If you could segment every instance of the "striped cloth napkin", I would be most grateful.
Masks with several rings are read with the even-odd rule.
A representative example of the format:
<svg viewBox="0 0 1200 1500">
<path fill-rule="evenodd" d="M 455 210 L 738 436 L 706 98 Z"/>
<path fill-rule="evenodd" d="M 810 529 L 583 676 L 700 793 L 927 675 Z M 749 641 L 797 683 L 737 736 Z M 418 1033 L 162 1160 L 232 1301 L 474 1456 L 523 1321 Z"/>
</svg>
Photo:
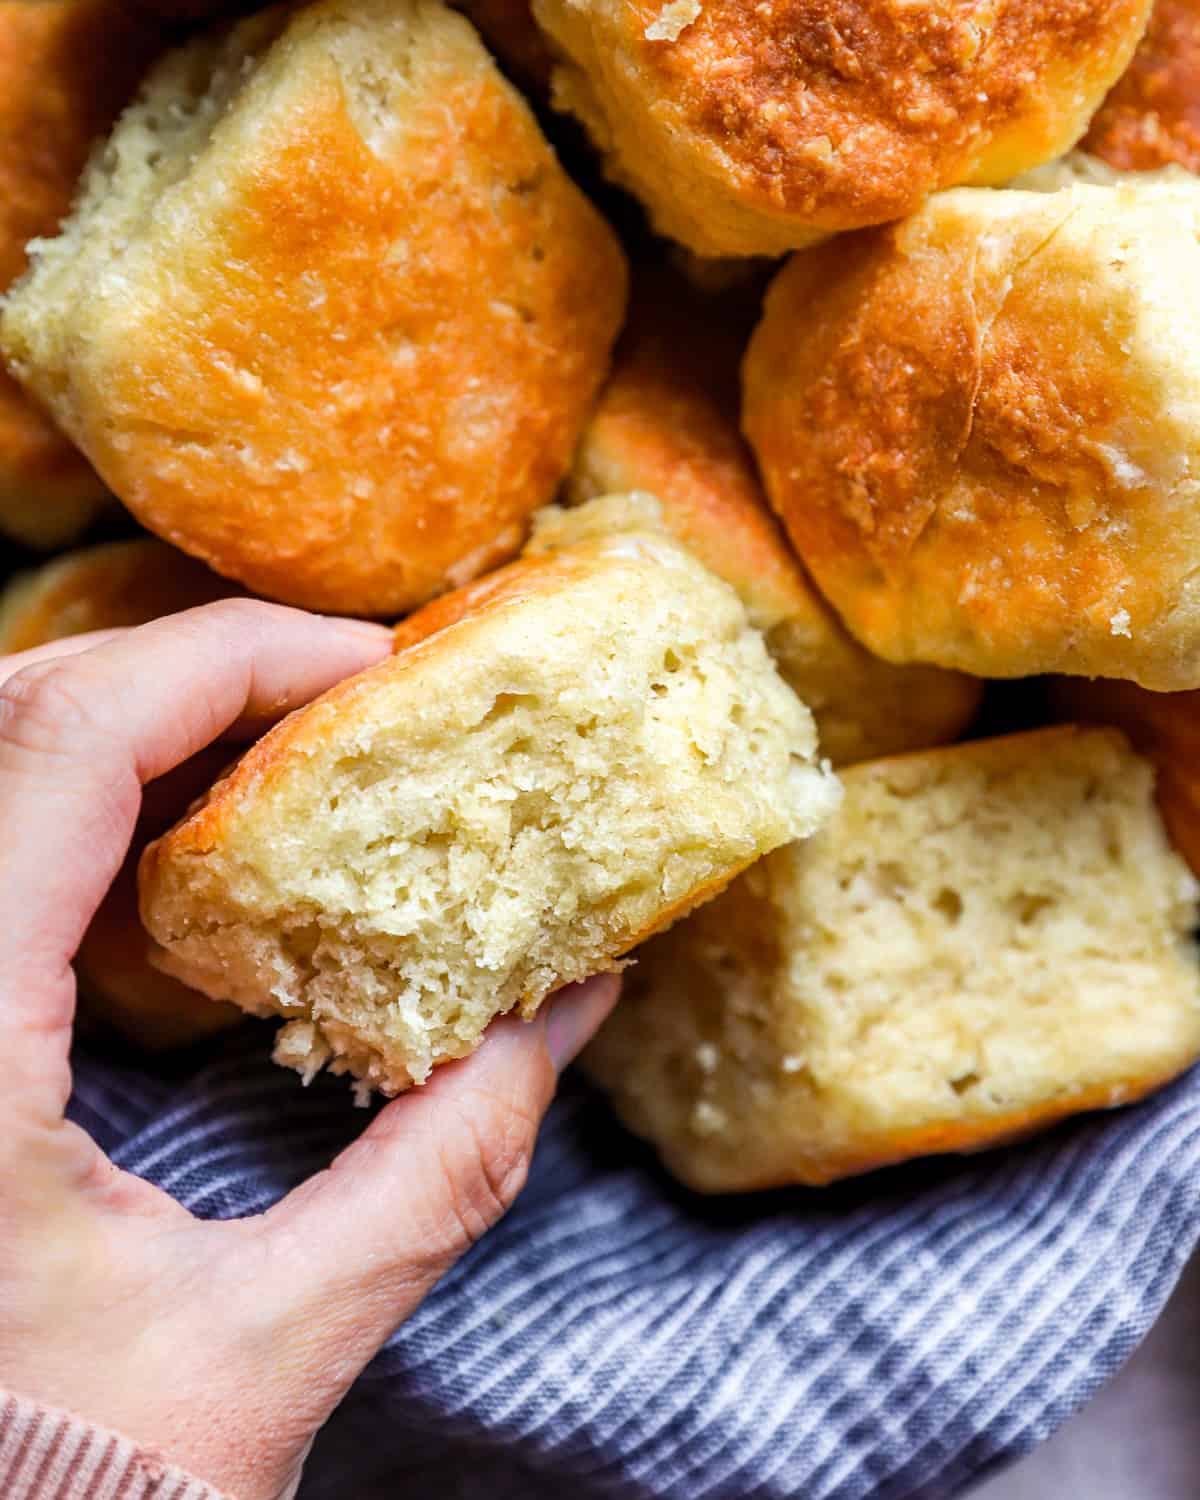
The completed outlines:
<svg viewBox="0 0 1200 1500">
<path fill-rule="evenodd" d="M 464 1260 L 377 1358 L 313 1448 L 300 1500 L 394 1500 L 411 1492 L 458 1500 L 943 1500 L 1045 1438 L 1120 1366 L 1161 1308 L 1200 1233 L 1200 1070 L 1141 1107 L 1072 1124 L 1035 1143 L 974 1159 L 927 1163 L 830 1190 L 789 1192 L 736 1200 L 702 1200 L 677 1189 L 580 1081 L 568 1080 L 546 1126 L 528 1187 L 513 1213 Z M 268 1062 L 268 1033 L 256 1026 L 170 1075 L 139 1071 L 79 1047 L 71 1114 L 125 1167 L 155 1182 L 202 1217 L 231 1217 L 259 1211 L 329 1159 L 364 1123 L 343 1082 L 321 1079 L 309 1089 Z"/>
</svg>

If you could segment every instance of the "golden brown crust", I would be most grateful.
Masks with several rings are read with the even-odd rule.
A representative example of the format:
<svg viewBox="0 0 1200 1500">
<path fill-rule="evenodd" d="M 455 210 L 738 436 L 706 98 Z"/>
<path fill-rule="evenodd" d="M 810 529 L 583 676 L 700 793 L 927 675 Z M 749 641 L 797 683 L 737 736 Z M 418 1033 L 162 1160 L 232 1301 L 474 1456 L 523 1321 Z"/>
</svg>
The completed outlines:
<svg viewBox="0 0 1200 1500">
<path fill-rule="evenodd" d="M 1005 1145 L 1016 1143 L 1077 1115 L 1135 1103 L 1179 1076 L 1179 1065 L 1154 1074 L 1133 1076 L 1120 1082 L 1067 1093 L 1038 1105 L 981 1120 L 945 1121 L 864 1141 L 853 1149 L 803 1159 L 794 1170 L 768 1172 L 739 1182 L 737 1191 L 761 1191 L 797 1185 L 823 1187 L 839 1181 L 931 1155 L 948 1154 L 972 1154 Z M 686 1180 L 689 1171 L 681 1158 L 674 1163 Z M 706 1191 L 704 1182 L 691 1183 L 701 1191 Z"/>
<path fill-rule="evenodd" d="M 1054 678 L 1046 685 L 1051 706 L 1056 715 L 1078 721 L 1116 725 L 1128 735 L 1134 746 L 1156 764 L 1156 800 L 1171 839 L 1194 871 L 1200 875 L 1200 692 L 1154 693 L 1124 681 Z"/>
<path fill-rule="evenodd" d="M 747 448 L 737 429 L 738 365 L 757 310 L 753 302 L 691 296 L 673 278 L 644 276 L 614 358 L 613 372 L 580 440 L 569 480 L 571 498 L 578 503 L 599 495 L 647 491 L 662 502 L 667 527 L 703 564 L 731 584 L 748 605 L 752 623 L 765 631 L 794 615 L 821 613 L 801 568 L 765 504 Z"/>
<path fill-rule="evenodd" d="M 519 548 L 526 518 L 556 487 L 604 368 L 624 303 L 625 264 L 611 232 L 558 165 L 529 110 L 496 69 L 465 21 L 424 1 L 349 9 L 328 0 L 295 13 L 187 178 L 171 189 L 171 205 L 118 260 L 111 295 L 83 287 L 77 335 L 59 373 L 33 368 L 33 383 L 56 392 L 57 411 L 114 489 L 150 529 L 263 594 L 310 607 L 370 615 L 400 612 L 496 564 Z M 410 43 L 400 100 L 377 101 L 325 36 L 358 37 L 378 50 Z M 261 15 L 244 24 L 260 30 L 279 24 Z"/>
<path fill-rule="evenodd" d="M 393 632 L 394 653 L 402 653 L 449 627 L 467 619 L 474 619 L 505 606 L 542 593 L 553 593 L 574 578 L 585 577 L 589 571 L 595 547 L 542 555 L 525 556 L 433 601 L 395 626 Z"/>
<path fill-rule="evenodd" d="M 637 289 L 634 308 L 614 361 L 614 372 L 581 439 L 568 483 L 568 495 L 576 502 L 611 493 L 646 491 L 659 499 L 664 527 L 708 568 L 729 583 L 742 599 L 752 624 L 764 633 L 782 676 L 815 714 L 822 752 L 836 765 L 956 738 L 973 716 L 981 693 L 976 681 L 930 668 L 898 668 L 873 656 L 851 638 L 812 585 L 767 506 L 748 450 L 737 429 L 737 367 L 757 301 L 738 297 L 715 300 L 688 293 L 674 278 L 645 276 Z"/>
<path fill-rule="evenodd" d="M 1153 170 L 1173 163 L 1200 173 L 1200 4 L 1195 0 L 1156 0 L 1147 30 L 1128 67 L 1099 109 L 1079 147 L 1122 170 Z"/>
<path fill-rule="evenodd" d="M 1200 269 L 1195 234 L 1200 194 L 1183 175 L 1168 186 L 1133 177 L 1118 186 L 1073 185 L 1050 193 L 961 190 L 939 195 L 902 225 L 864 232 L 796 256 L 775 281 L 745 363 L 745 425 L 774 504 L 809 570 L 859 640 L 892 661 L 923 660 L 999 678 L 1055 670 L 1129 677 L 1161 689 L 1200 683 L 1200 620 L 1192 586 L 1200 429 L 1196 328 L 1170 313 L 1161 290 Z"/>
<path fill-rule="evenodd" d="M 1148 0 L 1005 0 L 984 10 L 936 0 L 889 6 L 874 0 L 612 0 L 584 7 L 567 0 L 534 0 L 537 19 L 572 61 L 557 75 L 559 101 L 580 114 L 611 155 L 614 173 L 644 197 L 659 228 L 706 254 L 777 254 L 821 234 L 883 222 L 910 213 L 929 192 L 955 183 L 998 183 L 1071 147 L 1132 53 L 1149 13 Z"/>
<path fill-rule="evenodd" d="M 0 652 L 21 652 L 65 637 L 90 631 L 139 625 L 175 612 L 231 596 L 237 588 L 193 559 L 156 539 L 140 539 L 90 547 L 61 557 L 30 574 L 18 576 L 0 597 Z"/>
<path fill-rule="evenodd" d="M 25 267 L 27 242 L 53 231 L 68 207 L 93 140 L 109 126 L 162 41 L 160 27 L 136 16 L 119 0 L 57 0 L 50 4 L 0 0 L 0 290 L 6 289 Z M 0 369 L 0 529 L 34 545 L 58 545 L 82 528 L 104 498 L 104 487 L 82 457 L 4 371 Z"/>
</svg>

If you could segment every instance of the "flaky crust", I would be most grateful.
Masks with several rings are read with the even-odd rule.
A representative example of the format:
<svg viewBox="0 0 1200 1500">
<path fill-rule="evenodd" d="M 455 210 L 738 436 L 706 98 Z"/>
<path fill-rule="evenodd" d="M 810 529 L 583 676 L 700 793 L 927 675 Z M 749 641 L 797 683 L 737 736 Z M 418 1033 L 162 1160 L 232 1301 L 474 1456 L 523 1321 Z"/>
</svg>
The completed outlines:
<svg viewBox="0 0 1200 1500">
<path fill-rule="evenodd" d="M 745 604 L 751 623 L 763 632 L 783 677 L 815 714 L 822 752 L 836 765 L 953 739 L 973 716 L 981 690 L 974 680 L 928 668 L 896 668 L 865 651 L 850 637 L 811 584 L 768 509 L 749 453 L 737 430 L 737 364 L 749 330 L 749 307 L 690 295 L 672 278 L 644 276 L 630 321 L 618 347 L 613 374 L 582 437 L 568 481 L 568 494 L 575 503 L 610 494 L 644 490 L 659 499 L 664 526 L 708 568 L 732 586 Z"/>
<path fill-rule="evenodd" d="M 188 66 L 238 68 L 242 48 L 255 51 L 259 62 L 183 178 L 162 193 L 125 248 L 100 260 L 69 300 L 65 332 L 43 326 L 61 287 L 40 307 L 36 275 L 5 317 L 6 340 L 26 380 L 43 394 L 116 492 L 151 530 L 260 592 L 304 606 L 370 615 L 401 612 L 503 560 L 521 545 L 525 519 L 555 489 L 603 370 L 624 307 L 624 260 L 611 232 L 562 171 L 526 105 L 501 76 L 466 21 L 428 0 L 375 0 L 356 6 L 325 0 L 284 20 L 278 12 L 252 17 L 227 41 L 205 40 L 156 69 L 150 89 L 162 100 L 190 86 Z"/>
<path fill-rule="evenodd" d="M 609 170 L 645 202 L 658 229 L 706 255 L 779 254 L 826 234 L 890 220 L 912 211 L 930 191 L 957 183 L 999 183 L 1071 147 L 1125 66 L 1147 21 L 1149 0 L 1006 0 L 985 9 L 936 0 L 896 5 L 879 0 L 600 0 L 534 0 L 535 16 L 566 55 L 554 78 L 557 103 L 580 117 L 607 155 Z"/>
<path fill-rule="evenodd" d="M 1191 171 L 1200 171 L 1200 4 L 1195 0 L 1156 0 L 1147 30 L 1130 63 L 1094 117 L 1079 147 L 1121 170 L 1151 170 L 1175 163 Z"/>
<path fill-rule="evenodd" d="M 231 596 L 237 588 L 192 558 L 153 538 L 83 548 L 58 558 L 35 571 L 15 577 L 0 595 L 0 652 L 18 652 L 89 631 L 139 625 L 175 612 Z"/>
<path fill-rule="evenodd" d="M 1072 183 L 1055 192 L 957 190 L 936 196 L 911 220 L 796 255 L 774 283 L 744 366 L 744 422 L 772 500 L 811 574 L 859 639 L 888 660 L 932 662 L 995 678 L 1052 670 L 1129 678 L 1161 690 L 1200 685 L 1200 598 L 1194 564 L 1200 527 L 1200 320 L 1178 291 L 1200 274 L 1200 185 L 1183 173 L 1165 183 L 1131 174 L 1119 187 Z"/>
<path fill-rule="evenodd" d="M 0 0 L 0 290 L 6 289 L 25 267 L 27 242 L 53 231 L 67 209 L 94 138 L 109 126 L 161 42 L 160 28 L 118 0 L 57 0 L 50 4 Z M 62 544 L 78 534 L 104 502 L 105 488 L 85 460 L 6 372 L 0 368 L 0 530 L 32 545 L 48 547 Z"/>
</svg>

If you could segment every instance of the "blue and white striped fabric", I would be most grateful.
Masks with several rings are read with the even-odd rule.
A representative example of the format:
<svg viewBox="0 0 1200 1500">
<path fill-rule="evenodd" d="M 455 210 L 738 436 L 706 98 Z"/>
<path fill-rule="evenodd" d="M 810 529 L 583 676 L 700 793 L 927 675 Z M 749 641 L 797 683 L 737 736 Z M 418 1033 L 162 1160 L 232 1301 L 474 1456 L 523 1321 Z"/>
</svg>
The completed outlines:
<svg viewBox="0 0 1200 1500">
<path fill-rule="evenodd" d="M 568 1083 L 547 1124 L 528 1189 L 513 1214 L 464 1261 L 379 1356 L 314 1448 L 301 1500 L 396 1500 L 414 1486 L 437 1500 L 797 1500 L 941 1500 L 1043 1439 L 1114 1372 L 1155 1318 L 1200 1232 L 1200 1073 L 1136 1109 L 1067 1126 L 1041 1142 L 984 1157 L 923 1165 L 838 1189 L 715 1203 L 678 1191 L 580 1083 Z M 363 1124 L 343 1083 L 321 1081 L 308 1090 L 267 1061 L 265 1033 L 255 1028 L 175 1080 L 122 1068 L 79 1050 L 72 1113 L 126 1167 L 154 1181 L 202 1216 L 227 1217 L 258 1211 L 323 1163 Z"/>
</svg>

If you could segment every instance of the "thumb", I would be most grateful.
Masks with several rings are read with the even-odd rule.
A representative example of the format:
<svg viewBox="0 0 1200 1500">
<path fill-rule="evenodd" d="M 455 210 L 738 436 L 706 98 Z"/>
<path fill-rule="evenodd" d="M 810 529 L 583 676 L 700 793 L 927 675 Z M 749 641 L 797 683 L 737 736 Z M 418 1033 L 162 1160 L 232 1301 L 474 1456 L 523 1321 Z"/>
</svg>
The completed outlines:
<svg viewBox="0 0 1200 1500">
<path fill-rule="evenodd" d="M 471 1057 L 439 1068 L 429 1083 L 393 1101 L 332 1164 L 255 1222 L 255 1232 L 268 1237 L 271 1262 L 288 1297 L 287 1328 L 301 1330 L 307 1356 L 328 1372 L 334 1356 L 347 1385 L 452 1264 L 508 1210 L 524 1185 L 541 1121 L 555 1091 L 557 1077 L 606 1018 L 618 998 L 619 979 L 607 975 L 564 990 L 528 1024 L 510 1016 L 492 1024 L 483 1045 Z"/>
</svg>

